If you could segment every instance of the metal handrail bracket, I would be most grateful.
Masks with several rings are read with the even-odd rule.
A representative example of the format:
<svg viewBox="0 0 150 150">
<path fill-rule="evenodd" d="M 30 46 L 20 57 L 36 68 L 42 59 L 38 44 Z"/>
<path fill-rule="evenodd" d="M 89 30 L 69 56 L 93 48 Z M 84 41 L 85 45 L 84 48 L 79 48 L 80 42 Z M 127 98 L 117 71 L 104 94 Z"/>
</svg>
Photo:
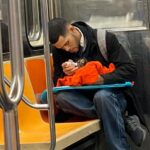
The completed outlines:
<svg viewBox="0 0 150 150">
<path fill-rule="evenodd" d="M 31 102 L 27 97 L 23 95 L 22 98 L 23 102 L 30 107 L 34 109 L 43 110 L 48 110 L 49 109 L 49 105 L 47 104 L 43 104 L 31 103 Z M 11 86 L 11 82 L 5 77 L 4 80 L 6 85 L 9 87 Z"/>
</svg>

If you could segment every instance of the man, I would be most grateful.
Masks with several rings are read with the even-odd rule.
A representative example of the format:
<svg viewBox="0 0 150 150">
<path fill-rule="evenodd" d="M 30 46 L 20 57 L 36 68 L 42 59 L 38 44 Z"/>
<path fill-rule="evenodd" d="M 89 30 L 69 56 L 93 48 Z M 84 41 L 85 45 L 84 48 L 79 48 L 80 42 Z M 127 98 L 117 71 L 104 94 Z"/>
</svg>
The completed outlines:
<svg viewBox="0 0 150 150">
<path fill-rule="evenodd" d="M 74 74 L 79 67 L 75 65 L 71 65 L 67 62 L 71 60 L 76 62 L 80 59 L 84 58 L 88 61 L 97 61 L 101 62 L 104 66 L 108 67 L 109 63 L 113 63 L 117 69 L 111 73 L 103 75 L 99 75 L 98 81 L 92 84 L 104 84 L 119 83 L 127 81 L 134 81 L 136 74 L 136 69 L 135 65 L 115 36 L 115 35 L 109 32 L 106 33 L 106 39 L 107 53 L 108 61 L 103 56 L 99 48 L 97 40 L 97 30 L 93 29 L 89 26 L 83 22 L 76 22 L 72 24 L 68 23 L 65 19 L 61 18 L 55 18 L 49 21 L 49 34 L 50 42 L 53 48 L 52 51 L 54 63 L 54 84 L 56 85 L 58 78 L 64 77 L 66 75 L 70 75 Z M 77 90 L 71 91 L 62 91 L 56 94 L 56 98 L 57 102 L 60 107 L 64 112 L 74 114 L 78 116 L 92 118 L 99 118 L 102 120 L 105 136 L 110 150 L 129 150 L 130 147 L 127 141 L 127 137 L 125 129 L 125 123 L 126 121 L 127 126 L 127 131 L 131 131 L 130 132 L 131 137 L 137 145 L 141 145 L 145 137 L 145 131 L 141 128 L 138 117 L 134 115 L 134 116 L 129 117 L 124 120 L 124 114 L 127 107 L 130 114 L 130 108 L 133 114 L 134 106 L 134 102 L 131 89 L 127 88 L 121 89 L 106 89 L 86 91 L 81 91 Z M 128 101 L 128 107 L 126 106 Z M 138 108 L 134 109 L 137 110 Z"/>
</svg>

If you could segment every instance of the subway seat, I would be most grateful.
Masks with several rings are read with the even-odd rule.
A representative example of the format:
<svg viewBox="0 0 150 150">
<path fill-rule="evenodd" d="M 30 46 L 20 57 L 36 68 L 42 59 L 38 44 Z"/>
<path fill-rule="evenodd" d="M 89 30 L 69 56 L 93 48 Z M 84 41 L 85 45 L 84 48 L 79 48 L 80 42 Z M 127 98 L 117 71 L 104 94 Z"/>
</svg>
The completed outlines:
<svg viewBox="0 0 150 150">
<path fill-rule="evenodd" d="M 24 150 L 36 149 L 36 150 L 40 149 L 44 150 L 48 149 L 50 141 L 50 137 L 49 124 L 47 121 L 48 114 L 47 111 L 42 111 L 31 108 L 21 101 L 18 106 L 18 115 L 19 129 L 21 148 Z M 92 120 L 73 122 L 67 122 L 55 123 L 56 127 L 56 149 L 61 150 L 78 141 L 100 130 L 101 129 L 100 125 L 100 121 L 97 119 L 93 120 Z M 33 103 L 38 103 L 37 99 L 46 87 L 45 73 L 45 69 L 44 60 L 43 56 L 37 56 L 35 57 L 27 58 L 24 60 L 25 74 L 25 79 L 24 96 L 25 96 Z M 3 116 L 1 108 L 0 111 L 0 150 L 4 150 L 4 136 L 3 129 Z M 6 77 L 10 80 L 11 79 L 11 75 L 10 62 L 8 61 L 4 63 L 4 73 Z M 50 59 L 52 65 L 52 59 Z M 52 69 L 53 71 L 53 66 Z"/>
</svg>

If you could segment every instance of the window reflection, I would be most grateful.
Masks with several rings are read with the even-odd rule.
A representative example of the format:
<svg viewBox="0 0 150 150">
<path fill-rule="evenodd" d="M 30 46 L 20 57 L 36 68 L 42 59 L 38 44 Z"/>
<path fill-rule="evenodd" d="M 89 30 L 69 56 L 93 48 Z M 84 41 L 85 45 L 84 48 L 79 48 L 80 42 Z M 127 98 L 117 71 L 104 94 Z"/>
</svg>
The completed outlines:
<svg viewBox="0 0 150 150">
<path fill-rule="evenodd" d="M 41 29 L 40 18 L 39 2 L 39 0 L 25 0 L 25 4 L 26 20 L 26 26 L 28 38 L 30 42 L 30 43 L 33 47 L 40 46 L 43 44 L 42 27 Z"/>
<path fill-rule="evenodd" d="M 86 22 L 96 28 L 102 28 L 113 29 L 117 28 L 118 29 L 125 30 L 125 28 L 128 30 L 133 29 L 133 27 L 136 29 L 146 28 L 146 21 L 147 12 L 144 6 L 145 6 L 146 1 L 140 0 L 81 0 L 75 0 L 77 1 L 71 0 L 62 0 L 61 7 L 62 12 L 61 13 L 62 16 L 68 18 L 70 21 L 75 20 L 82 20 Z"/>
</svg>

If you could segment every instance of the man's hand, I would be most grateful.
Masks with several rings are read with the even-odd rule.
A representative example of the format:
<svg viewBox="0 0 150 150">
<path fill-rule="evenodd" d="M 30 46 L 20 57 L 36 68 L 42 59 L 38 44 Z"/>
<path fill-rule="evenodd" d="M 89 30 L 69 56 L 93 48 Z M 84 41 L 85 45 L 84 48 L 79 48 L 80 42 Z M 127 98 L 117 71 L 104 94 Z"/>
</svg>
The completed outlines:
<svg viewBox="0 0 150 150">
<path fill-rule="evenodd" d="M 71 60 L 69 60 L 67 61 L 62 64 L 63 72 L 67 75 L 73 75 L 78 68 L 76 64 Z"/>
</svg>

